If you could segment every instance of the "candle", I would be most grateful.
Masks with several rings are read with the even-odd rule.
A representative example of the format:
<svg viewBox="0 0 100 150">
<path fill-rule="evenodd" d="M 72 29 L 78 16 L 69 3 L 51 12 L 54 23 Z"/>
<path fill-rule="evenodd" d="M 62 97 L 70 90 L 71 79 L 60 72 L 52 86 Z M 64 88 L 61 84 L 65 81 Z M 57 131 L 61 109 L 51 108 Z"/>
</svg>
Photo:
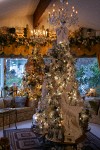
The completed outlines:
<svg viewBox="0 0 100 150">
<path fill-rule="evenodd" d="M 49 13 L 49 19 L 50 17 L 50 11 Z"/>
<path fill-rule="evenodd" d="M 60 8 L 59 10 L 59 17 L 60 15 Z"/>
<path fill-rule="evenodd" d="M 31 34 L 33 37 L 33 30 L 31 30 Z"/>
<path fill-rule="evenodd" d="M 68 2 L 66 2 L 66 5 L 68 5 Z"/>
</svg>

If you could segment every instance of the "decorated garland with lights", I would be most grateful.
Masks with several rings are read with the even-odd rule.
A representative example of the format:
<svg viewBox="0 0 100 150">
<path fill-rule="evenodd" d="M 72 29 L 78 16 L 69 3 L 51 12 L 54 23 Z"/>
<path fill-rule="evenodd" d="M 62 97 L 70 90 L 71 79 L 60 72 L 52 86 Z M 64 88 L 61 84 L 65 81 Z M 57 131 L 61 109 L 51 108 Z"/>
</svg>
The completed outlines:
<svg viewBox="0 0 100 150">
<path fill-rule="evenodd" d="M 0 32 L 0 55 L 6 54 L 7 55 L 12 55 L 10 54 L 17 55 L 23 55 L 27 56 L 27 54 L 31 54 L 31 52 L 30 48 L 33 47 L 38 44 L 38 45 L 45 46 L 48 44 L 51 44 L 54 39 L 53 35 L 47 37 L 39 37 L 37 38 L 33 36 L 29 35 L 28 34 L 29 30 L 28 28 L 24 28 L 26 29 L 24 32 L 23 36 L 19 37 L 16 33 L 16 28 L 7 28 L 7 32 Z M 88 55 L 93 55 L 99 52 L 100 40 L 100 36 L 92 36 L 84 37 L 82 30 L 84 28 L 80 28 L 74 32 L 71 32 L 70 36 L 69 34 L 69 39 L 70 47 L 74 48 L 76 52 L 77 53 L 80 53 L 80 55 L 84 55 L 86 53 Z M 96 47 L 93 50 L 93 48 L 95 45 Z M 24 53 L 22 49 L 24 49 L 25 52 Z M 84 48 L 86 52 L 84 54 Z M 56 39 L 56 36 L 55 37 Z M 97 45 L 99 46 L 96 46 Z"/>
<path fill-rule="evenodd" d="M 88 48 L 86 49 L 91 51 L 91 49 L 94 45 L 99 44 L 100 44 L 100 36 L 90 36 L 92 35 L 85 37 L 83 34 L 83 30 L 85 29 L 82 28 L 80 28 L 74 32 L 70 34 L 69 38 L 70 44 L 70 46 L 77 45 L 78 47 L 82 47 L 83 46 L 84 48 Z"/>
<path fill-rule="evenodd" d="M 32 49 L 37 45 L 43 47 L 52 43 L 52 39 L 51 38 L 42 36 L 40 38 L 39 36 L 35 37 L 29 33 L 31 32 L 28 27 L 27 25 L 27 28 L 24 28 L 24 32 L 22 29 L 19 29 L 23 31 L 19 31 L 22 32 L 20 37 L 16 32 L 16 28 L 12 28 L 2 27 L 0 29 L 0 55 L 3 56 L 11 56 L 9 57 L 18 56 L 22 56 L 26 57 L 26 56 L 31 54 L 32 53 Z"/>
<path fill-rule="evenodd" d="M 40 45 L 44 45 L 48 42 L 50 42 L 50 39 L 45 37 L 41 37 L 40 39 L 40 37 L 34 38 L 35 37 L 30 35 L 30 31 L 28 26 L 27 24 L 26 28 L 22 29 L 24 30 L 19 32 L 23 32 L 21 36 L 19 36 L 16 32 L 16 28 L 12 28 L 8 27 L 10 28 L 7 27 L 3 29 L 4 28 L 0 28 L 0 44 L 2 47 L 3 49 L 3 47 L 8 46 L 8 47 L 12 45 L 13 44 L 15 44 L 16 47 L 23 45 L 27 47 L 27 49 L 30 45 L 33 46 L 34 46 L 38 44 Z"/>
</svg>

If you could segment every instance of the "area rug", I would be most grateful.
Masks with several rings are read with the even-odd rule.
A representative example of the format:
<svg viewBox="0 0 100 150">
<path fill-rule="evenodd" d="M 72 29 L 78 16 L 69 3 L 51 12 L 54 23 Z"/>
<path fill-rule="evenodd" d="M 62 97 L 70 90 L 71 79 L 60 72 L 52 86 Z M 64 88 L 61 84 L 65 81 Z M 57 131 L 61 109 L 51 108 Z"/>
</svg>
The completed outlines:
<svg viewBox="0 0 100 150">
<path fill-rule="evenodd" d="M 99 138 L 92 133 L 91 132 L 87 132 L 87 137 L 83 143 L 83 145 L 82 150 L 100 150 L 100 138 Z"/>
<path fill-rule="evenodd" d="M 5 130 L 4 132 L 4 136 L 8 138 L 9 138 L 11 149 L 12 150 L 53 150 L 51 149 L 53 148 L 49 147 L 49 144 L 45 145 L 43 142 L 43 140 L 42 136 L 33 132 L 32 129 L 26 128 L 24 129 L 17 129 Z M 82 144 L 82 147 L 77 149 L 80 150 L 100 150 L 100 139 L 90 132 L 87 133 L 87 138 L 85 140 Z M 54 150 L 59 150 L 55 148 Z"/>
<path fill-rule="evenodd" d="M 28 128 L 23 128 L 25 129 L 17 129 L 5 130 L 4 132 L 4 136 L 8 138 L 10 142 L 11 150 L 41 150 L 41 146 L 40 135 L 35 134 L 37 133 L 32 132 L 32 130 Z"/>
</svg>

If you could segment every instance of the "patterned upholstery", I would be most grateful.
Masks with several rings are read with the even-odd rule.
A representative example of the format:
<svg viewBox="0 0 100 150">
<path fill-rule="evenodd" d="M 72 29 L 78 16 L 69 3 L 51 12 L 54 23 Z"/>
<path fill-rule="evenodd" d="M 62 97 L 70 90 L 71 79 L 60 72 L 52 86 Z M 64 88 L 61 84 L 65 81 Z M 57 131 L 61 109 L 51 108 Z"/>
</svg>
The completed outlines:
<svg viewBox="0 0 100 150">
<path fill-rule="evenodd" d="M 29 107 L 23 107 L 15 108 L 17 111 L 17 122 L 28 120 L 32 119 L 33 114 L 35 113 L 35 109 L 37 108 L 37 101 L 34 101 L 34 102 L 33 106 Z M 9 117 L 7 116 L 6 115 L 4 119 L 5 125 L 8 125 L 9 123 Z M 10 119 L 11 117 L 10 122 L 11 124 L 14 123 L 15 117 L 16 116 L 11 114 Z M 3 125 L 3 120 L 0 114 L 0 127 L 4 126 Z"/>
<path fill-rule="evenodd" d="M 4 103 L 4 108 L 15 108 L 15 102 L 13 97 L 6 97 L 3 99 Z"/>
<path fill-rule="evenodd" d="M 24 97 L 16 96 L 15 99 L 15 106 L 16 108 L 21 107 L 25 107 L 26 103 L 27 97 L 23 96 Z"/>
<path fill-rule="evenodd" d="M 4 108 L 4 103 L 3 98 L 0 98 L 0 109 Z"/>
</svg>

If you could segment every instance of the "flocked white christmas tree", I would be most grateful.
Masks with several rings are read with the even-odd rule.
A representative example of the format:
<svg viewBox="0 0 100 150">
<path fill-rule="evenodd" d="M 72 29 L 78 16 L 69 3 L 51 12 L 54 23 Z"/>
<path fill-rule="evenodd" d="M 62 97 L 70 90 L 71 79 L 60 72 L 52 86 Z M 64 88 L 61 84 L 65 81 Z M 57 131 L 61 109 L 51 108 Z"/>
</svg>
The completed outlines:
<svg viewBox="0 0 100 150">
<path fill-rule="evenodd" d="M 44 133 L 45 132 L 47 132 L 47 137 L 55 141 L 71 142 L 75 142 L 77 139 L 81 137 L 83 133 L 83 129 L 82 127 L 87 124 L 87 119 L 88 117 L 82 109 L 83 109 L 83 100 L 80 95 L 78 91 L 78 83 L 75 77 L 75 62 L 76 60 L 71 53 L 71 51 L 69 47 L 68 36 L 64 31 L 67 31 L 67 27 L 63 26 L 59 28 L 59 33 L 57 28 L 57 44 L 55 43 L 52 49 L 49 50 L 47 56 L 47 60 L 50 62 L 45 64 L 45 71 L 44 82 L 42 88 L 42 94 L 41 101 L 39 101 L 37 110 L 36 114 L 33 115 L 33 125 L 34 123 L 36 128 L 37 128 Z M 63 38 L 62 34 L 65 34 L 64 38 Z M 81 121 L 81 126 L 80 124 Z"/>
</svg>

